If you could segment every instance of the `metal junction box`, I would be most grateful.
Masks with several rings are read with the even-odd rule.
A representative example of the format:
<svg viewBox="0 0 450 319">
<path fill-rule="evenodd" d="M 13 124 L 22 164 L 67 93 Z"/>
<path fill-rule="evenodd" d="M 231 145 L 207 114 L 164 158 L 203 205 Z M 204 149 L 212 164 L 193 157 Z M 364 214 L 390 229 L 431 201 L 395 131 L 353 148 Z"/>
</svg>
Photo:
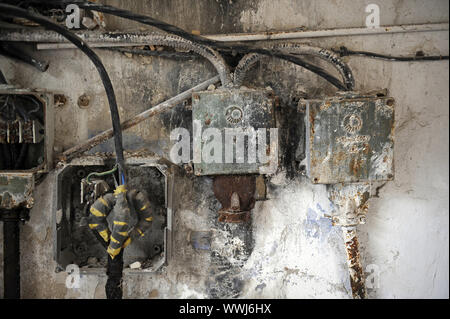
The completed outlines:
<svg viewBox="0 0 450 319">
<path fill-rule="evenodd" d="M 69 164 L 65 164 L 57 170 L 56 204 L 53 215 L 54 223 L 54 252 L 58 270 L 63 270 L 70 264 L 76 264 L 84 274 L 103 272 L 107 262 L 107 253 L 88 226 L 87 218 L 89 213 L 90 205 L 88 198 L 99 196 L 103 193 L 112 192 L 115 187 L 112 175 L 91 180 L 94 186 L 89 188 L 85 182 L 87 175 L 93 172 L 99 172 L 110 170 L 115 164 L 113 157 L 99 156 L 87 156 L 74 159 Z M 172 193 L 174 173 L 166 164 L 162 164 L 157 157 L 136 156 L 126 158 L 127 171 L 129 179 L 128 188 L 146 192 L 153 207 L 153 220 L 152 224 L 143 237 L 135 239 L 124 251 L 124 266 L 128 272 L 154 272 L 167 263 L 171 253 L 172 219 Z M 137 269 L 126 268 L 133 262 L 141 262 L 141 268 Z M 138 221 L 135 215 L 133 224 Z"/>
<path fill-rule="evenodd" d="M 306 109 L 306 173 L 314 184 L 331 184 L 353 182 L 378 181 L 392 180 L 394 176 L 393 152 L 394 144 L 394 99 L 386 97 L 368 96 L 360 96 L 350 93 L 324 100 L 305 100 L 300 102 Z"/>
<path fill-rule="evenodd" d="M 226 149 L 238 149 L 232 144 L 240 142 L 237 138 L 227 139 L 227 135 L 232 129 L 241 130 L 244 134 L 250 134 L 264 128 L 266 133 L 266 142 L 263 151 L 266 155 L 270 153 L 270 148 L 277 140 L 272 141 L 269 137 L 271 128 L 275 128 L 274 103 L 275 99 L 272 90 L 266 89 L 222 89 L 198 92 L 192 94 L 192 103 L 194 126 L 194 171 L 196 175 L 258 174 L 270 167 L 274 166 L 272 162 L 279 158 L 261 162 L 257 155 L 255 161 L 248 160 L 249 141 L 248 136 L 243 138 L 245 157 L 238 160 L 235 151 L 233 151 L 232 160 L 226 158 Z M 206 129 L 216 129 L 220 132 L 222 149 L 221 155 L 222 161 L 207 162 L 200 153 L 208 142 L 201 138 Z M 201 126 L 200 131 L 201 148 L 195 147 L 196 123 Z M 195 162 L 196 155 L 201 162 Z"/>
<path fill-rule="evenodd" d="M 54 95 L 45 91 L 30 89 L 21 89 L 8 85 L 0 85 L 0 209 L 32 208 L 34 201 L 33 192 L 36 174 L 48 172 L 51 168 L 53 163 L 53 154 L 54 126 L 53 113 Z"/>
</svg>

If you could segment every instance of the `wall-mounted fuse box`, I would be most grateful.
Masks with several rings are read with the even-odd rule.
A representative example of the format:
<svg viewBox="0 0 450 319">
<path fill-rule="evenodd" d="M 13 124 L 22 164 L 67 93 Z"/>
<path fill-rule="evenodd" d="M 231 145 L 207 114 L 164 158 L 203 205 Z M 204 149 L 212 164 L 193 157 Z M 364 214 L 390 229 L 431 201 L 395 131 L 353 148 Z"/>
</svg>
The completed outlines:
<svg viewBox="0 0 450 319">
<path fill-rule="evenodd" d="M 53 115 L 54 95 L 45 91 L 32 89 L 22 89 L 7 85 L 0 85 L 0 205 L 0 209 L 32 208 L 34 202 L 33 192 L 36 174 L 48 172 L 52 168 L 53 160 L 54 122 Z"/>
<path fill-rule="evenodd" d="M 313 183 L 320 184 L 330 184 L 354 182 L 379 181 L 393 180 L 394 176 L 393 152 L 394 148 L 394 99 L 387 97 L 367 96 L 357 95 L 353 93 L 345 93 L 340 96 L 319 100 L 303 100 L 299 103 L 306 112 L 305 116 L 306 128 L 306 173 Z"/>
<path fill-rule="evenodd" d="M 103 272 L 107 262 L 107 254 L 105 249 L 100 243 L 88 225 L 88 219 L 90 207 L 95 200 L 107 193 L 112 192 L 115 188 L 115 183 L 112 175 L 86 178 L 91 173 L 109 171 L 115 166 L 115 160 L 106 156 L 88 156 L 75 159 L 59 168 L 57 172 L 56 206 L 54 212 L 54 247 L 55 259 L 58 265 L 57 270 L 63 270 L 70 264 L 78 264 L 82 273 Z M 128 191 L 134 189 L 146 193 L 152 206 L 152 225 L 143 236 L 132 240 L 124 251 L 124 265 L 126 271 L 141 272 L 151 272 L 155 271 L 168 262 L 171 253 L 172 213 L 173 172 L 166 164 L 162 164 L 158 158 L 141 156 L 126 158 L 127 173 L 129 180 L 127 187 Z M 129 269 L 129 265 L 138 261 L 141 266 L 136 269 Z M 132 217 L 132 228 L 137 222 L 137 212 Z M 107 218 L 110 228 L 113 221 Z"/>
<path fill-rule="evenodd" d="M 222 89 L 198 92 L 192 94 L 192 104 L 194 127 L 194 171 L 196 175 L 258 174 L 271 172 L 276 165 L 278 160 L 277 156 L 270 156 L 271 148 L 277 147 L 278 139 L 271 132 L 276 127 L 274 111 L 275 98 L 272 89 L 253 89 L 243 88 L 241 89 Z M 210 141 L 205 138 L 205 132 L 208 128 L 215 130 L 220 141 L 221 148 L 213 151 L 220 153 L 213 161 L 205 160 L 205 154 L 208 150 L 207 145 Z M 256 145 L 249 142 L 253 133 Z M 239 136 L 233 135 L 237 132 L 243 132 Z M 196 146 L 196 136 L 199 142 Z M 201 162 L 196 162 L 196 157 Z M 263 159 L 263 155 L 269 157 Z"/>
</svg>

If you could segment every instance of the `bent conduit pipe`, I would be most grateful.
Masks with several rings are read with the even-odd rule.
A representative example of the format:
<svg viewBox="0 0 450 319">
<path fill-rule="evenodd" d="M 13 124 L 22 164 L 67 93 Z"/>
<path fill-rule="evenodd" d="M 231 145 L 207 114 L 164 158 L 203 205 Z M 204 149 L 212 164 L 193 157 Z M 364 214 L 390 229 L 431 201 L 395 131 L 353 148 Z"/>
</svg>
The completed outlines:
<svg viewBox="0 0 450 319">
<path fill-rule="evenodd" d="M 123 39 L 128 46 L 150 45 L 165 46 L 183 50 L 184 51 L 190 51 L 208 60 L 215 68 L 219 75 L 221 83 L 225 87 L 232 86 L 232 78 L 231 73 L 227 64 L 223 58 L 218 52 L 207 46 L 196 43 L 178 36 L 172 35 L 151 34 L 143 36 L 132 34 L 126 34 L 127 39 Z M 108 33 L 102 40 L 103 41 L 106 39 L 111 40 L 111 38 L 106 38 L 110 35 Z M 154 56 L 161 56 L 165 54 L 155 53 Z M 146 52 L 144 51 L 136 53 L 139 54 L 143 54 Z M 119 51 L 120 49 L 116 47 L 115 51 Z M 110 42 L 110 44 L 117 44 L 114 42 Z M 71 48 L 71 46 L 67 46 L 66 48 Z M 177 55 L 172 54 L 174 58 Z M 147 51 L 150 53 L 154 51 Z M 105 49 L 111 49 L 110 47 Z M 126 49 L 124 49 L 125 53 Z"/>
<path fill-rule="evenodd" d="M 355 85 L 354 78 L 351 70 L 347 64 L 341 60 L 337 54 L 327 49 L 296 43 L 284 43 L 273 46 L 270 50 L 277 50 L 289 53 L 303 55 L 311 55 L 322 59 L 332 64 L 338 71 L 341 75 L 348 90 L 353 90 Z M 239 63 L 235 70 L 233 78 L 234 86 L 237 87 L 241 86 L 244 80 L 245 76 L 249 69 L 255 65 L 264 55 L 253 53 L 251 53 L 244 56 Z"/>
<path fill-rule="evenodd" d="M 166 46 L 179 49 L 188 50 L 193 52 L 205 58 L 214 66 L 218 73 L 222 84 L 225 87 L 232 85 L 232 79 L 230 71 L 228 66 L 221 55 L 216 51 L 206 46 L 198 44 L 180 37 L 172 35 L 152 35 L 148 37 L 146 44 L 151 45 L 157 45 Z"/>
<path fill-rule="evenodd" d="M 231 46 L 225 43 L 218 41 L 214 41 L 201 36 L 189 33 L 175 26 L 144 15 L 134 13 L 130 11 L 110 6 L 82 0 L 60 0 L 57 4 L 76 4 L 81 8 L 100 12 L 139 22 L 148 25 L 152 26 L 164 31 L 181 37 L 187 40 L 216 49 L 231 49 L 241 53 L 247 53 L 252 52 L 275 57 L 289 61 L 302 67 L 312 72 L 325 79 L 339 89 L 344 91 L 348 91 L 348 88 L 339 80 L 321 68 L 305 61 L 294 55 L 288 54 L 284 54 L 279 51 L 272 51 L 260 48 L 256 48 L 252 46 L 243 45 L 243 44 Z M 33 2 L 49 4 L 54 1 L 45 0 L 34 0 Z"/>
</svg>

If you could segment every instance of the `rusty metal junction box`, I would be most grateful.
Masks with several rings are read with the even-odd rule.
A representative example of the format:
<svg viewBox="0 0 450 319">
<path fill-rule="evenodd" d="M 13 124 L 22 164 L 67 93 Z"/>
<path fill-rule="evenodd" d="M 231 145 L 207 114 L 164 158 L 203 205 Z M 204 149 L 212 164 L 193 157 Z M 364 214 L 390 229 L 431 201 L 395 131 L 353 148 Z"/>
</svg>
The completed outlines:
<svg viewBox="0 0 450 319">
<path fill-rule="evenodd" d="M 115 185 L 112 175 L 90 179 L 90 187 L 86 182 L 86 178 L 90 173 L 107 171 L 114 167 L 115 163 L 113 158 L 106 156 L 88 156 L 77 158 L 57 169 L 56 183 L 56 203 L 53 215 L 54 239 L 54 257 L 57 263 L 57 271 L 61 271 L 71 264 L 79 265 L 81 272 L 86 274 L 104 272 L 107 262 L 107 253 L 88 225 L 88 216 L 91 203 L 99 197 L 113 190 Z M 172 197 L 174 182 L 174 172 L 165 164 L 161 164 L 159 157 L 127 157 L 126 162 L 129 181 L 127 186 L 129 190 L 136 189 L 147 194 L 153 206 L 153 219 L 151 228 L 146 232 L 144 236 L 133 240 L 124 252 L 124 270 L 128 272 L 154 272 L 167 263 L 171 253 L 172 221 Z M 135 262 L 140 262 L 140 269 L 131 269 L 126 267 Z M 133 214 L 132 224 L 137 223 L 137 215 Z M 107 219 L 110 225 L 111 220 Z"/>
<path fill-rule="evenodd" d="M 192 107 L 194 126 L 194 171 L 197 176 L 206 175 L 253 174 L 258 174 L 265 171 L 270 174 L 271 167 L 276 167 L 274 162 L 279 160 L 272 157 L 268 160 L 261 161 L 261 157 L 258 152 L 263 152 L 265 156 L 270 153 L 271 146 L 276 147 L 278 140 L 270 140 L 270 129 L 275 129 L 274 103 L 275 99 L 272 89 L 254 89 L 242 88 L 240 89 L 222 89 L 198 92 L 192 94 Z M 216 129 L 221 139 L 221 161 L 207 162 L 201 152 L 205 153 L 205 146 L 210 141 L 200 138 L 206 129 Z M 257 149 L 254 161 L 250 160 L 249 149 L 253 149 L 248 137 L 255 132 L 257 146 L 263 145 L 264 149 Z M 196 127 L 199 128 L 199 140 L 201 147 L 196 148 L 195 144 L 196 132 Z M 247 137 L 230 137 L 234 132 L 241 132 Z M 237 149 L 236 145 L 241 145 L 244 153 L 240 152 L 240 158 L 236 155 Z M 260 140 L 258 133 L 264 131 L 259 129 L 264 129 L 265 135 L 265 141 Z M 234 150 L 231 156 L 227 156 L 227 150 Z M 196 158 L 202 160 L 196 163 Z"/>
<path fill-rule="evenodd" d="M 0 85 L 0 205 L 0 209 L 7 210 L 32 207 L 34 200 L 32 196 L 36 175 L 47 172 L 52 167 L 53 159 L 53 148 L 54 132 L 53 127 L 54 123 L 53 114 L 54 95 L 45 91 L 30 89 L 21 89 L 8 85 Z"/>
<path fill-rule="evenodd" d="M 299 103 L 306 109 L 306 173 L 313 183 L 324 184 L 331 184 L 353 182 L 363 182 L 392 180 L 394 176 L 393 150 L 394 146 L 394 98 L 356 95 L 351 93 L 346 93 L 339 96 L 322 100 L 304 100 Z"/>
</svg>

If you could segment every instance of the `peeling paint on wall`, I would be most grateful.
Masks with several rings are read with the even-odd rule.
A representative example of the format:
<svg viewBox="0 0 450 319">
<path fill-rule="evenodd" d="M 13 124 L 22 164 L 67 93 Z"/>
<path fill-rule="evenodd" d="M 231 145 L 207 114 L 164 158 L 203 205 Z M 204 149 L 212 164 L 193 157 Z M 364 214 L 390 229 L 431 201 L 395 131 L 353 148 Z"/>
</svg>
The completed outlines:
<svg viewBox="0 0 450 319">
<path fill-rule="evenodd" d="M 236 288 L 231 295 L 246 298 L 351 298 L 351 292 L 342 233 L 339 227 L 332 227 L 327 215 L 331 215 L 334 208 L 323 185 L 313 185 L 301 174 L 302 149 L 299 145 L 301 125 L 295 126 L 294 108 L 303 95 L 318 97 L 334 95 L 334 89 L 316 76 L 291 64 L 268 58 L 249 72 L 245 86 L 265 87 L 270 86 L 280 98 L 280 106 L 284 113 L 281 120 L 293 124 L 280 135 L 291 151 L 283 154 L 283 170 L 272 176 L 268 185 L 268 200 L 258 202 L 252 212 L 252 254 L 242 254 L 243 238 L 225 233 L 216 221 L 219 204 L 213 195 L 211 178 L 187 176 L 179 186 L 179 202 L 174 220 L 175 256 L 171 263 L 154 274 L 126 274 L 124 278 L 124 298 L 210 298 L 215 276 L 219 274 L 213 252 L 217 252 L 233 265 L 233 272 L 226 277 Z M 356 77 L 357 89 L 363 91 L 386 88 L 396 101 L 395 179 L 379 190 L 379 197 L 372 198 L 366 224 L 359 227 L 363 265 L 376 265 L 379 287 L 368 289 L 370 298 L 448 298 L 449 266 L 448 145 L 448 62 L 424 63 L 396 63 L 346 57 Z M 318 1 L 284 0 L 274 10 L 273 1 L 217 1 L 213 4 L 179 4 L 181 0 L 170 6 L 168 1 L 154 1 L 141 5 L 115 0 L 107 3 L 137 9 L 189 30 L 199 30 L 203 33 L 215 33 L 299 28 L 305 25 L 309 28 L 361 26 L 364 20 L 355 13 L 364 9 L 350 0 Z M 38 73 L 28 66 L 0 57 L 0 67 L 11 83 L 26 87 L 42 87 L 67 94 L 68 102 L 56 110 L 56 148 L 66 149 L 109 127 L 110 123 L 106 98 L 93 66 L 76 49 L 35 53 L 37 57 L 52 61 L 47 73 Z M 119 53 L 99 50 L 99 54 L 107 67 L 115 88 L 122 118 L 126 119 L 214 75 L 214 68 L 202 59 L 175 61 L 163 58 L 127 57 Z M 54 173 L 49 173 L 36 188 L 36 203 L 30 214 L 31 219 L 22 229 L 22 297 L 30 298 L 104 298 L 105 275 L 82 277 L 80 289 L 66 289 L 66 272 L 56 273 L 52 252 L 51 219 Z M 326 38 L 307 42 L 329 48 L 343 46 L 398 55 L 420 51 L 448 53 L 448 32 L 365 37 Z M 177 126 L 191 129 L 192 117 L 181 105 L 169 112 L 145 121 L 124 134 L 125 149 L 144 148 L 167 157 L 171 146 L 169 132 Z M 448 1 L 432 1 L 423 10 L 418 1 L 386 1 L 380 1 L 382 24 L 420 23 L 448 21 Z M 188 240 L 191 231 L 212 231 L 211 249 L 196 249 Z M 90 109 L 79 109 L 77 99 L 86 93 L 92 97 Z M 116 19 L 106 20 L 110 28 L 125 29 L 130 26 Z M 112 143 L 108 142 L 92 151 L 110 151 Z M 336 8 L 347 14 L 337 18 Z M 0 260 L 4 248 L 0 240 Z M 4 280 L 0 271 L 0 286 Z"/>
</svg>

